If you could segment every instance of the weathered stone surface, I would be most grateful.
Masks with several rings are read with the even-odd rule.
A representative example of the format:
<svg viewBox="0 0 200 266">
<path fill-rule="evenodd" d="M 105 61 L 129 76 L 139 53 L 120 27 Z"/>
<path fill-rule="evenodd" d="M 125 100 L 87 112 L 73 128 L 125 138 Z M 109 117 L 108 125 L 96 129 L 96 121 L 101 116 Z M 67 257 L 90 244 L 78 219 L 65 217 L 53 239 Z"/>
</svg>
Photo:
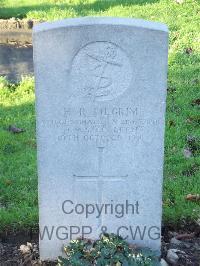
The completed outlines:
<svg viewBox="0 0 200 266">
<path fill-rule="evenodd" d="M 132 19 L 106 18 L 80 18 L 66 20 L 53 23 L 44 23 L 35 27 L 33 37 L 36 84 L 39 191 L 40 213 L 40 230 L 42 234 L 45 227 L 49 230 L 51 236 L 49 241 L 46 232 L 40 240 L 40 254 L 42 259 L 54 259 L 61 254 L 63 244 L 67 244 L 71 238 L 76 238 L 80 236 L 91 238 L 98 238 L 101 232 L 111 232 L 122 235 L 130 242 L 160 251 L 160 233 L 162 210 L 162 187 L 165 98 L 166 94 L 167 60 L 168 34 L 166 26 L 162 24 Z"/>
<path fill-rule="evenodd" d="M 168 266 L 168 263 L 163 259 L 162 258 L 160 262 L 161 266 Z"/>
<path fill-rule="evenodd" d="M 169 249 L 167 254 L 167 258 L 166 258 L 168 262 L 172 264 L 173 265 L 177 265 L 179 259 L 179 255 L 178 257 L 177 252 L 179 250 L 173 249 Z"/>
</svg>

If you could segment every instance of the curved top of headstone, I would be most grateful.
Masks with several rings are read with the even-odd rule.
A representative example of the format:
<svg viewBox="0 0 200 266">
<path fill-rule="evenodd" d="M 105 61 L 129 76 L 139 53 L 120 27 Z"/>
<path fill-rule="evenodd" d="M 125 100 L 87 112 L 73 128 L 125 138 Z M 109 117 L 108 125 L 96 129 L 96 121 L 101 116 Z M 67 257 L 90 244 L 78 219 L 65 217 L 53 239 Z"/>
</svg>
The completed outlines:
<svg viewBox="0 0 200 266">
<path fill-rule="evenodd" d="M 140 19 L 125 18 L 113 17 L 83 17 L 79 18 L 70 18 L 62 20 L 59 20 L 55 22 L 46 22 L 38 24 L 34 26 L 33 31 L 34 33 L 52 30 L 64 27 L 78 27 L 82 26 L 99 25 L 107 25 L 126 26 L 130 26 L 149 29 L 154 30 L 168 32 L 168 28 L 165 24 L 156 22 L 148 21 Z"/>
</svg>

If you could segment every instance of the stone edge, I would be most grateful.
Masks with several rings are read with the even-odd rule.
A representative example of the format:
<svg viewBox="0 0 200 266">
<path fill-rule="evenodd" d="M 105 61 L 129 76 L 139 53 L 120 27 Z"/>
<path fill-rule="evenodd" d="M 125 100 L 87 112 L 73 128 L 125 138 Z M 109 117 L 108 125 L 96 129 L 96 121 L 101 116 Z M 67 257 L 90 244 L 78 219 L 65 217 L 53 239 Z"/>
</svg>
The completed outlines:
<svg viewBox="0 0 200 266">
<path fill-rule="evenodd" d="M 141 28 L 160 31 L 168 33 L 168 28 L 166 24 L 139 19 L 126 18 L 112 17 L 83 17 L 81 18 L 71 18 L 55 21 L 57 22 L 48 22 L 40 23 L 36 25 L 34 25 L 33 30 L 33 34 L 58 29 L 58 28 L 75 27 L 87 26 L 96 25 L 127 26 L 129 26 Z"/>
</svg>

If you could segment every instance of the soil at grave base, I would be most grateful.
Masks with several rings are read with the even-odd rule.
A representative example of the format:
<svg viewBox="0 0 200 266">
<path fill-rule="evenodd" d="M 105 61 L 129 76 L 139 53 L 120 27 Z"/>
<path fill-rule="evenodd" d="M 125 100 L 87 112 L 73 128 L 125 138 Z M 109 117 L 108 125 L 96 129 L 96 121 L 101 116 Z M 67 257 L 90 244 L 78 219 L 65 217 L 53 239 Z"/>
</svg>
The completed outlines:
<svg viewBox="0 0 200 266">
<path fill-rule="evenodd" d="M 57 262 L 42 262 L 39 260 L 38 239 L 38 232 L 33 233 L 31 232 L 21 232 L 13 233 L 9 232 L 9 233 L 0 234 L 0 266 L 29 266 L 33 265 L 44 266 L 55 266 Z M 186 224 L 188 225 L 180 226 L 176 227 L 168 225 L 163 227 L 162 240 L 162 258 L 166 259 L 167 251 L 171 248 L 175 248 L 181 251 L 183 255 L 180 257 L 177 266 L 200 266 L 200 226 L 196 224 Z M 170 244 L 171 239 L 178 234 L 189 234 L 194 232 L 197 232 L 194 237 L 181 239 L 182 244 L 178 246 L 174 246 L 174 244 Z M 26 245 L 28 242 L 32 244 L 31 252 L 29 254 L 23 255 L 19 249 L 20 245 Z"/>
</svg>

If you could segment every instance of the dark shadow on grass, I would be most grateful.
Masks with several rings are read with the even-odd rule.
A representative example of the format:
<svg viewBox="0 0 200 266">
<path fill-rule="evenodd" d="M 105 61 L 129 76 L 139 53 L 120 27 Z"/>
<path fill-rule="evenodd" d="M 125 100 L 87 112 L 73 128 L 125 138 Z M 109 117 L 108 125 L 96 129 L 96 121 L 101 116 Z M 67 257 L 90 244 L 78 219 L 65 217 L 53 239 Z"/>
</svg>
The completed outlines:
<svg viewBox="0 0 200 266">
<path fill-rule="evenodd" d="M 58 5 L 52 4 L 42 4 L 30 6 L 12 7 L 0 7 L 0 17 L 1 19 L 5 19 L 13 17 L 24 18 L 26 17 L 28 12 L 31 11 L 36 11 L 41 12 L 39 11 L 48 12 L 52 8 L 57 8 L 61 10 L 66 9 L 74 9 L 76 16 L 87 16 L 90 11 L 98 12 L 102 11 L 103 12 L 109 9 L 110 8 L 117 6 L 129 6 L 136 5 L 141 6 L 143 5 L 156 3 L 160 1 L 161 0 L 117 0 L 105 1 L 97 0 L 93 3 L 87 4 L 79 4 L 75 5 L 71 4 L 56 4 Z"/>
<path fill-rule="evenodd" d="M 104 1 L 98 0 L 94 2 L 94 3 L 82 5 L 81 4 L 77 5 L 73 5 L 72 7 L 75 11 L 77 16 L 87 16 L 89 11 L 98 12 L 104 12 L 109 9 L 117 6 L 121 6 L 126 7 L 136 5 L 141 6 L 143 5 L 156 3 L 160 1 L 161 0 L 120 0 Z"/>
<path fill-rule="evenodd" d="M 33 75 L 33 52 L 32 47 L 22 47 L 18 48 L 12 45 L 0 45 L 0 76 L 6 76 L 9 81 L 16 82 L 20 80 L 22 75 Z"/>
</svg>

